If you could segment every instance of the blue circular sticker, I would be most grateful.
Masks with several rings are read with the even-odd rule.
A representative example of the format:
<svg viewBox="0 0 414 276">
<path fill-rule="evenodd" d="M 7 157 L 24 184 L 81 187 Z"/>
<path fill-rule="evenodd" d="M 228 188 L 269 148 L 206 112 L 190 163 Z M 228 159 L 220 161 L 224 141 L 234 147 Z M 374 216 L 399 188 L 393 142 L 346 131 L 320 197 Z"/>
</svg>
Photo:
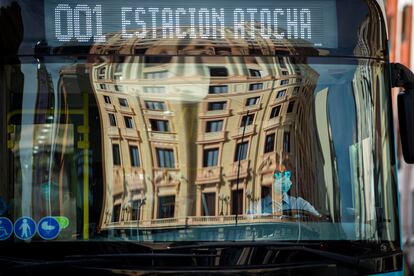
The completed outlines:
<svg viewBox="0 0 414 276">
<path fill-rule="evenodd" d="M 36 233 L 36 223 L 32 218 L 28 217 L 21 217 L 15 222 L 14 227 L 14 233 L 17 238 L 23 240 L 28 240 L 32 238 Z"/>
<path fill-rule="evenodd" d="M 39 235 L 42 239 L 49 240 L 54 239 L 59 235 L 60 231 L 60 226 L 59 222 L 56 218 L 48 216 L 41 219 L 38 223 L 38 227 L 37 231 Z"/>
<path fill-rule="evenodd" d="M 12 235 L 13 231 L 13 224 L 9 219 L 4 217 L 0 217 L 0 240 L 6 240 Z"/>
</svg>

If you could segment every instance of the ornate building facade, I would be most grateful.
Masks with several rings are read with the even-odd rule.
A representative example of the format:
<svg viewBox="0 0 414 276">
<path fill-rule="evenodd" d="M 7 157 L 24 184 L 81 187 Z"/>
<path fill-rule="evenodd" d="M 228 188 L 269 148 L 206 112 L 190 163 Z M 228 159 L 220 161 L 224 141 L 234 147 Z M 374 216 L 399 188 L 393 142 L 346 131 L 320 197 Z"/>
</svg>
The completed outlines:
<svg viewBox="0 0 414 276">
<path fill-rule="evenodd" d="M 230 224 L 237 220 L 241 223 L 255 221 L 276 221 L 281 213 L 282 198 L 280 188 L 274 184 L 274 170 L 291 172 L 293 185 L 291 194 L 304 196 L 322 210 L 328 209 L 325 202 L 317 199 L 327 191 L 318 191 L 318 183 L 324 180 L 323 173 L 318 173 L 318 165 L 323 163 L 322 152 L 315 130 L 315 107 L 312 103 L 318 76 L 303 58 L 291 56 L 289 50 L 282 51 L 269 41 L 256 41 L 253 46 L 244 41 L 212 41 L 208 40 L 166 41 L 123 41 L 119 35 L 113 34 L 108 46 L 95 45 L 91 52 L 102 56 L 89 66 L 91 80 L 100 112 L 104 162 L 104 204 L 100 226 L 103 230 L 107 229 L 137 227 L 144 228 L 159 228 L 188 225 Z M 270 209 L 263 203 L 270 197 L 272 203 Z"/>
</svg>

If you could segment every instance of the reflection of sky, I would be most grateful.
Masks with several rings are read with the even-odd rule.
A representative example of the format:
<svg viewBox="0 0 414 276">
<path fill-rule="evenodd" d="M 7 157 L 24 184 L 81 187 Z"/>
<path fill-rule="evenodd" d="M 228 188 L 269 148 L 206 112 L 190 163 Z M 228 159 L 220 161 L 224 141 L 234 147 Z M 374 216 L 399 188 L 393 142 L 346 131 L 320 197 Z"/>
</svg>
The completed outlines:
<svg viewBox="0 0 414 276">
<path fill-rule="evenodd" d="M 352 198 L 352 185 L 350 161 L 349 149 L 351 145 L 355 143 L 354 130 L 355 132 L 356 115 L 355 104 L 352 83 L 357 65 L 343 64 L 318 64 L 312 66 L 320 75 L 319 81 L 316 89 L 316 93 L 326 88 L 329 88 L 328 101 L 328 117 L 335 152 L 338 171 L 341 196 L 341 206 L 342 210 L 353 205 Z"/>
</svg>

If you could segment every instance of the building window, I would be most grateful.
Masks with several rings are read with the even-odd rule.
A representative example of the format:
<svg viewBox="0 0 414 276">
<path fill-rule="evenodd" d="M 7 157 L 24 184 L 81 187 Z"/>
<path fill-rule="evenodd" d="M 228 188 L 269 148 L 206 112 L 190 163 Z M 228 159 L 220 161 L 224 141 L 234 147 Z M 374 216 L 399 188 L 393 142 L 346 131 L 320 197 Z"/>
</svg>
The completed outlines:
<svg viewBox="0 0 414 276">
<path fill-rule="evenodd" d="M 295 87 L 293 91 L 293 95 L 296 96 L 300 93 L 299 92 L 300 87 Z"/>
<path fill-rule="evenodd" d="M 214 132 L 218 132 L 222 131 L 223 124 L 223 120 L 219 120 L 215 121 L 207 121 L 206 124 L 206 131 L 207 133 Z"/>
<path fill-rule="evenodd" d="M 131 167 L 140 167 L 140 161 L 138 147 L 136 146 L 129 146 L 130 156 L 131 163 Z"/>
<path fill-rule="evenodd" d="M 248 142 L 242 142 L 244 143 L 239 143 L 237 144 L 235 153 L 234 160 L 235 162 L 239 161 L 244 160 L 247 158 Z"/>
<path fill-rule="evenodd" d="M 249 114 L 251 115 L 246 115 L 242 117 L 241 122 L 241 126 L 239 127 L 243 127 L 248 126 L 252 124 L 253 124 L 254 118 L 254 114 Z"/>
<path fill-rule="evenodd" d="M 161 219 L 166 218 L 170 218 L 174 217 L 175 209 L 175 196 L 161 196 L 157 199 L 159 199 L 158 208 L 158 218 Z"/>
<path fill-rule="evenodd" d="M 169 132 L 169 122 L 166 120 L 162 120 L 150 119 L 151 129 L 152 131 L 161 132 Z"/>
<path fill-rule="evenodd" d="M 258 70 L 253 69 L 249 69 L 250 76 L 253 77 L 261 77 L 261 72 Z"/>
<path fill-rule="evenodd" d="M 150 110 L 153 110 L 162 111 L 166 109 L 165 107 L 165 103 L 164 102 L 154 101 L 145 101 L 146 108 Z"/>
<path fill-rule="evenodd" d="M 289 80 L 285 79 L 286 80 L 281 80 L 280 84 L 283 85 L 288 85 L 289 84 Z"/>
<path fill-rule="evenodd" d="M 102 90 L 106 90 L 106 85 L 104 84 L 99 84 L 100 89 Z"/>
<path fill-rule="evenodd" d="M 279 106 L 276 106 L 272 108 L 270 116 L 270 119 L 274 118 L 279 116 L 281 108 L 280 104 Z"/>
<path fill-rule="evenodd" d="M 166 64 L 171 62 L 172 58 L 173 57 L 167 56 L 145 56 L 144 61 L 146 67 L 158 66 L 162 64 Z M 142 49 L 145 51 L 146 51 L 146 49 Z"/>
<path fill-rule="evenodd" d="M 212 149 L 205 149 L 203 153 L 203 167 L 214 167 L 218 165 L 219 148 L 214 148 Z"/>
<path fill-rule="evenodd" d="M 228 86 L 226 85 L 219 85 L 215 86 L 210 86 L 209 89 L 209 94 L 219 94 L 228 93 Z"/>
<path fill-rule="evenodd" d="M 213 77 L 226 77 L 228 76 L 228 72 L 227 68 L 223 67 L 210 67 L 210 76 Z"/>
<path fill-rule="evenodd" d="M 290 143 L 290 132 L 284 132 L 283 141 L 283 150 L 286 152 L 290 152 L 291 148 Z"/>
<path fill-rule="evenodd" d="M 156 94 L 165 93 L 165 87 L 161 86 L 148 86 L 144 87 L 144 93 L 152 93 Z"/>
<path fill-rule="evenodd" d="M 255 84 L 250 84 L 249 86 L 249 90 L 251 91 L 258 90 L 262 90 L 263 88 L 263 83 L 253 83 Z"/>
<path fill-rule="evenodd" d="M 262 186 L 261 189 L 261 205 L 262 213 L 269 214 L 270 214 L 273 212 L 272 207 L 272 202 L 271 187 L 269 186 Z"/>
<path fill-rule="evenodd" d="M 108 113 L 109 118 L 110 126 L 114 127 L 117 126 L 115 115 L 111 113 Z"/>
<path fill-rule="evenodd" d="M 282 90 L 277 93 L 277 97 L 275 98 L 280 98 L 285 96 L 286 94 L 286 90 Z"/>
<path fill-rule="evenodd" d="M 120 166 L 121 164 L 120 152 L 120 148 L 118 144 L 112 144 L 113 161 L 113 164 L 117 166 Z"/>
<path fill-rule="evenodd" d="M 284 57 L 278 57 L 279 64 L 281 68 L 287 68 L 286 65 Z"/>
<path fill-rule="evenodd" d="M 208 105 L 208 111 L 222 110 L 226 109 L 227 102 L 209 102 Z"/>
<path fill-rule="evenodd" d="M 122 204 L 117 204 L 113 206 L 112 221 L 113 222 L 118 222 L 120 221 L 121 205 Z"/>
<path fill-rule="evenodd" d="M 106 67 L 102 67 L 98 69 L 98 79 L 100 80 L 104 80 L 106 77 Z"/>
<path fill-rule="evenodd" d="M 266 153 L 273 152 L 274 150 L 275 138 L 275 134 L 270 134 L 265 137 L 265 142 L 264 153 Z"/>
<path fill-rule="evenodd" d="M 127 99 L 123 98 L 119 98 L 119 102 L 120 106 L 124 107 L 128 107 L 128 103 Z"/>
<path fill-rule="evenodd" d="M 120 80 L 122 79 L 122 75 L 124 64 L 122 63 L 116 63 L 114 68 L 115 69 L 114 72 L 114 79 L 116 80 Z"/>
<path fill-rule="evenodd" d="M 144 78 L 147 79 L 164 79 L 168 77 L 168 71 L 161 71 L 157 72 L 149 72 L 144 74 Z"/>
<path fill-rule="evenodd" d="M 215 216 L 216 214 L 216 193 L 202 193 L 202 216 Z"/>
<path fill-rule="evenodd" d="M 288 71 L 282 71 L 282 75 L 285 76 L 289 75 L 288 74 Z"/>
<path fill-rule="evenodd" d="M 287 113 L 292 113 L 294 108 L 295 102 L 296 101 L 291 101 L 288 106 Z"/>
<path fill-rule="evenodd" d="M 168 149 L 156 148 L 156 152 L 157 156 L 158 167 L 163 168 L 175 168 L 174 152 L 172 149 Z"/>
<path fill-rule="evenodd" d="M 122 92 L 123 90 L 123 86 L 119 85 L 114 85 L 115 91 L 118 92 Z"/>
<path fill-rule="evenodd" d="M 104 96 L 104 102 L 107 104 L 111 104 L 111 98 L 108 96 Z"/>
<path fill-rule="evenodd" d="M 236 190 L 232 191 L 231 203 L 232 209 L 232 215 L 241 214 L 243 214 L 243 190 Z"/>
<path fill-rule="evenodd" d="M 134 221 L 139 220 L 141 216 L 141 210 L 143 203 L 142 205 L 142 201 L 138 200 L 133 200 L 132 203 L 133 209 L 132 207 L 131 220 Z"/>
<path fill-rule="evenodd" d="M 126 128 L 134 128 L 133 122 L 133 118 L 128 116 L 125 116 L 124 119 Z"/>
<path fill-rule="evenodd" d="M 248 98 L 246 101 L 246 106 L 253 106 L 257 104 L 260 98 L 261 97 L 255 97 L 251 98 Z"/>
</svg>

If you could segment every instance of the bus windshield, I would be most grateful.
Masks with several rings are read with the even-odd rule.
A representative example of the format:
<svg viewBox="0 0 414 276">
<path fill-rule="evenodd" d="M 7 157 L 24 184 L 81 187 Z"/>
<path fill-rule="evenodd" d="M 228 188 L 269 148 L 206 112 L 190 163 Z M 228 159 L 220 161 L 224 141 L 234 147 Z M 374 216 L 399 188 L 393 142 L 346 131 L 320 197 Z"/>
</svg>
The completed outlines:
<svg viewBox="0 0 414 276">
<path fill-rule="evenodd" d="M 41 242 L 82 241 L 194 242 L 199 241 L 357 241 L 379 243 L 399 243 L 394 146 L 389 75 L 386 52 L 385 27 L 374 2 L 321 0 L 317 1 L 259 1 L 253 5 L 248 1 L 215 1 L 205 6 L 184 1 L 174 5 L 169 1 L 100 1 L 88 2 L 44 0 L 41 6 L 19 0 L 7 6 L 1 13 L 18 14 L 12 33 L 2 31 L 1 37 L 12 42 L 3 47 L 8 54 L 2 60 L 2 112 L 1 169 L 4 173 L 0 191 L 0 240 Z M 38 8 L 42 21 L 31 24 Z M 13 223 L 13 234 L 7 225 Z M 351 12 L 355 20 L 349 22 Z"/>
</svg>

